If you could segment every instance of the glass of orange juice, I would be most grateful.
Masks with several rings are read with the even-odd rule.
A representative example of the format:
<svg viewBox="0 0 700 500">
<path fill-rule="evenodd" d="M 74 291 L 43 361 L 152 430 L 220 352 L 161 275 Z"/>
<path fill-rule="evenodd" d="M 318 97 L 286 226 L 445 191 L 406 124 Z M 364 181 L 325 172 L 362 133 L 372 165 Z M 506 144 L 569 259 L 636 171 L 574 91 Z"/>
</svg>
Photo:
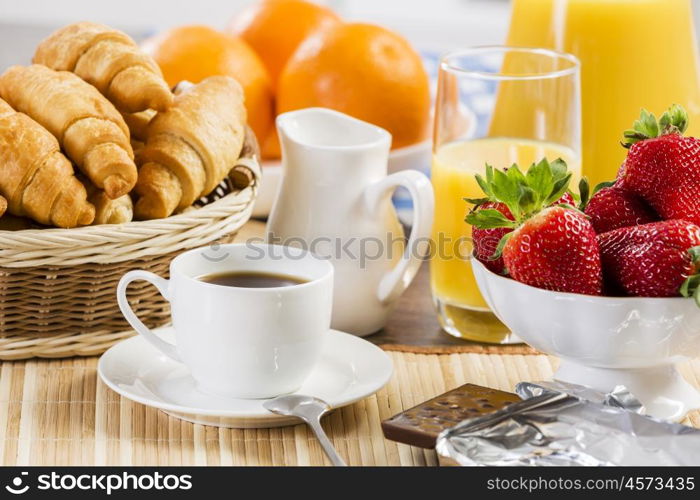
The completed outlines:
<svg viewBox="0 0 700 500">
<path fill-rule="evenodd" d="M 433 236 L 436 250 L 430 262 L 432 294 L 441 326 L 451 335 L 470 340 L 493 343 L 519 342 L 489 310 L 476 285 L 469 261 L 472 253 L 471 228 L 464 220 L 471 207 L 463 198 L 479 198 L 484 195 L 475 180 L 475 174 L 483 173 L 486 162 L 496 168 L 506 168 L 516 162 L 523 170 L 543 158 L 565 160 L 574 175 L 572 183 L 578 183 L 581 169 L 580 81 L 578 60 L 574 56 L 549 50 L 505 47 L 480 47 L 449 54 L 440 63 L 434 132 L 432 178 L 436 200 Z"/>
</svg>

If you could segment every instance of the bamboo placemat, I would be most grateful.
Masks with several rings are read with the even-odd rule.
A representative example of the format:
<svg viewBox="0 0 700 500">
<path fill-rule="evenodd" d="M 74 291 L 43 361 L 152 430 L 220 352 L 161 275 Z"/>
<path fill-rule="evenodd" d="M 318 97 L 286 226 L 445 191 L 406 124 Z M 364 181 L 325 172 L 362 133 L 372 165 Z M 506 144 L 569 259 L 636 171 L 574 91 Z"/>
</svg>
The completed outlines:
<svg viewBox="0 0 700 500">
<path fill-rule="evenodd" d="M 302 425 L 284 428 L 243 430 L 223 429 L 192 424 L 170 417 L 159 411 L 121 398 L 99 381 L 96 372 L 97 358 L 75 358 L 66 360 L 34 360 L 23 362 L 5 362 L 0 365 L 0 460 L 2 465 L 316 465 L 327 463 L 313 435 Z M 459 385 L 470 382 L 510 391 L 517 381 L 545 379 L 551 376 L 555 359 L 539 355 L 452 354 L 436 355 L 390 352 L 396 371 L 387 387 L 365 400 L 334 412 L 324 420 L 324 425 L 342 456 L 352 465 L 437 465 L 435 452 L 397 444 L 384 439 L 380 427 L 381 420 Z M 681 366 L 684 376 L 695 385 L 700 385 L 700 359 Z M 700 427 L 700 411 L 688 418 L 687 423 Z"/>
</svg>

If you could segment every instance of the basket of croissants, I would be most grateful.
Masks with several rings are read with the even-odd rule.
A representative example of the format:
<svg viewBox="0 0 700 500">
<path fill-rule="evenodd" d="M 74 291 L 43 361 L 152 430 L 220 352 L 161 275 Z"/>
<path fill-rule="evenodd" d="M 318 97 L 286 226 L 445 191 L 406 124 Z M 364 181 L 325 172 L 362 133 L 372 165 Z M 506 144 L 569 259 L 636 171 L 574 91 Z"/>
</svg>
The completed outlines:
<svg viewBox="0 0 700 500">
<path fill-rule="evenodd" d="M 171 259 L 186 249 L 229 241 L 250 216 L 260 177 L 257 140 L 247 126 L 242 88 L 232 77 L 212 76 L 196 84 L 182 83 L 171 91 L 157 65 L 127 34 L 96 23 L 80 22 L 55 31 L 37 47 L 31 66 L 12 66 L 0 75 L 0 291 L 0 359 L 95 355 L 132 333 L 117 307 L 115 291 L 121 275 L 132 269 L 146 269 L 166 277 Z M 152 286 L 133 284 L 127 294 L 133 308 L 150 328 L 169 322 L 169 307 Z"/>
</svg>

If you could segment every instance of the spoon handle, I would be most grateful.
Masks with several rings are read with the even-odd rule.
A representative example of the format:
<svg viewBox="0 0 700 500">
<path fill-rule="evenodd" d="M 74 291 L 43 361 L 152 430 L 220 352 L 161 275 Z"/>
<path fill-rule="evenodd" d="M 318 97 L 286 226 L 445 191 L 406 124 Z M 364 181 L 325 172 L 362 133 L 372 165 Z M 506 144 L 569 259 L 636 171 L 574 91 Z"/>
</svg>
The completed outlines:
<svg viewBox="0 0 700 500">
<path fill-rule="evenodd" d="M 311 427 L 326 454 L 334 466 L 348 466 L 339 455 L 330 441 L 327 436 L 320 423 L 320 418 L 318 419 L 311 419 L 307 420 L 308 425 Z"/>
</svg>

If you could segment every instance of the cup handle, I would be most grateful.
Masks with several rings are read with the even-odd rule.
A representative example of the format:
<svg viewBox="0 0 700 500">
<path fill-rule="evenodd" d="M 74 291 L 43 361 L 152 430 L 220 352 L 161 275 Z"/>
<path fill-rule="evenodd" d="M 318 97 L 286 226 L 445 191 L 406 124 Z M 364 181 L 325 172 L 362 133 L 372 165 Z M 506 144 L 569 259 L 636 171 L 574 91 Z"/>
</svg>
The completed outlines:
<svg viewBox="0 0 700 500">
<path fill-rule="evenodd" d="M 369 209 L 374 210 L 398 187 L 405 187 L 409 192 L 413 202 L 413 218 L 411 234 L 406 245 L 403 256 L 398 264 L 381 279 L 377 292 L 379 300 L 383 303 L 388 303 L 394 300 L 403 293 L 413 280 L 423 261 L 423 251 L 412 251 L 419 241 L 426 240 L 424 245 L 429 246 L 428 238 L 432 228 L 434 209 L 434 195 L 431 183 L 427 176 L 416 170 L 403 170 L 390 175 L 370 186 L 365 193 L 365 198 Z"/>
<path fill-rule="evenodd" d="M 175 361 L 183 362 L 178 354 L 175 346 L 162 340 L 158 337 L 147 327 L 143 323 L 136 315 L 132 309 L 126 296 L 126 289 L 131 282 L 138 280 L 144 280 L 154 285 L 165 299 L 169 301 L 169 296 L 168 289 L 169 281 L 147 271 L 136 270 L 126 273 L 120 280 L 117 289 L 117 299 L 119 307 L 123 315 L 136 332 L 142 336 L 152 345 L 164 354 Z"/>
</svg>

